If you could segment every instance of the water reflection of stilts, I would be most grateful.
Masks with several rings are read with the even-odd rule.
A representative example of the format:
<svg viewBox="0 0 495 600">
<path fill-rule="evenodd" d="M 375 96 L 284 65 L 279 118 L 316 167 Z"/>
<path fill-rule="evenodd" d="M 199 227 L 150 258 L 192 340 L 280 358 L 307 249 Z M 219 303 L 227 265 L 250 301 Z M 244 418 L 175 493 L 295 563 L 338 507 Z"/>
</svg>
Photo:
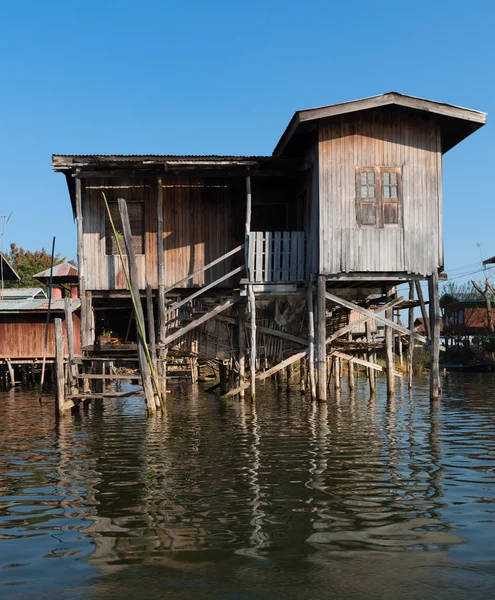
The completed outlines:
<svg viewBox="0 0 495 600">
<path fill-rule="evenodd" d="M 265 559 L 264 554 L 260 551 L 269 546 L 269 540 L 267 535 L 263 531 L 263 525 L 266 514 L 263 508 L 262 492 L 260 482 L 261 450 L 261 432 L 258 420 L 256 402 L 251 402 L 251 425 L 250 464 L 248 470 L 248 476 L 249 486 L 252 498 L 249 503 L 251 510 L 251 520 L 252 532 L 249 538 L 250 543 L 249 547 L 238 550 L 237 553 L 254 557 L 260 559 Z M 246 428 L 245 420 L 243 420 L 243 429 Z"/>
</svg>

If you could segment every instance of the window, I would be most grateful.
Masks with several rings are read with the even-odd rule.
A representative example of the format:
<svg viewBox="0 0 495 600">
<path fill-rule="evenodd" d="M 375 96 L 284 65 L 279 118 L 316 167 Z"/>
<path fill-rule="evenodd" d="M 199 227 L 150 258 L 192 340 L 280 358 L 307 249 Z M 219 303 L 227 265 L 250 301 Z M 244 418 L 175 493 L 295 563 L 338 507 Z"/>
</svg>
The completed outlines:
<svg viewBox="0 0 495 600">
<path fill-rule="evenodd" d="M 128 202 L 127 206 L 133 242 L 134 250 L 136 254 L 144 254 L 145 250 L 144 245 L 144 233 L 145 229 L 144 216 L 144 202 Z M 105 212 L 106 255 L 113 255 L 118 254 L 118 248 L 113 233 L 112 227 L 106 211 Z M 117 202 L 109 202 L 109 209 L 117 232 L 122 234 L 122 225 Z M 124 243 L 122 238 L 121 247 L 125 253 Z"/>
<path fill-rule="evenodd" d="M 390 167 L 362 167 L 357 170 L 356 179 L 357 201 L 357 222 L 360 227 L 369 228 L 383 228 L 398 227 L 400 223 L 400 206 L 402 194 L 401 185 L 401 169 Z"/>
</svg>

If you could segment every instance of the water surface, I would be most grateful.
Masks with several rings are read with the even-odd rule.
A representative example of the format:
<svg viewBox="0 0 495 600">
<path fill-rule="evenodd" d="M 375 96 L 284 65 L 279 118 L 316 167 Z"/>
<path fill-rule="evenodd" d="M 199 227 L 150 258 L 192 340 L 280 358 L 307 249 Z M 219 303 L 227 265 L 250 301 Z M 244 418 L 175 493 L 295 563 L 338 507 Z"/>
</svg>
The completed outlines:
<svg viewBox="0 0 495 600">
<path fill-rule="evenodd" d="M 429 406 L 427 380 L 417 380 L 411 394 L 402 385 L 394 401 L 387 402 L 382 379 L 375 399 L 370 399 L 365 380 L 359 380 L 353 397 L 346 389 L 332 394 L 327 405 L 312 405 L 294 389 L 293 394 L 276 393 L 269 383 L 261 389 L 256 404 L 234 400 L 224 403 L 199 388 L 175 388 L 169 399 L 167 416 L 146 419 L 141 398 L 114 399 L 96 403 L 57 423 L 50 397 L 40 409 L 35 393 L 19 389 L 0 394 L 0 598 L 128 598 L 315 599 L 324 598 L 369 599 L 485 599 L 495 596 L 495 375 L 454 374 L 443 379 L 444 396 L 434 410 Z"/>
</svg>

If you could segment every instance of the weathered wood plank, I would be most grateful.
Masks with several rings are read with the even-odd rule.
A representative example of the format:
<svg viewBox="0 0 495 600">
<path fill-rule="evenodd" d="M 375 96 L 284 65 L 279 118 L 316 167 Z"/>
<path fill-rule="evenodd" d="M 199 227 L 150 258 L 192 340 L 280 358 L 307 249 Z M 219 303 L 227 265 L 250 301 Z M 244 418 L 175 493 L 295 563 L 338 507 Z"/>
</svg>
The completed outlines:
<svg viewBox="0 0 495 600">
<path fill-rule="evenodd" d="M 171 334 L 166 337 L 163 343 L 167 345 L 186 334 L 190 331 L 214 317 L 235 304 L 236 300 L 234 299 L 229 299 L 224 303 L 216 307 L 207 313 L 196 320 L 190 323 L 178 331 Z"/>
</svg>

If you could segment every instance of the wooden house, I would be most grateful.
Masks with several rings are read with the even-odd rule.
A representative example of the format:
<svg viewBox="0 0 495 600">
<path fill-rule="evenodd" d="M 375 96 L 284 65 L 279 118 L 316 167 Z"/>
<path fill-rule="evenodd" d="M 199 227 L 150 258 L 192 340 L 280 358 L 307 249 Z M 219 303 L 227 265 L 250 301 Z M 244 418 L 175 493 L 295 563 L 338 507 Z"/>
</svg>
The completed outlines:
<svg viewBox="0 0 495 600">
<path fill-rule="evenodd" d="M 477 292 L 470 293 L 444 294 L 440 300 L 440 304 L 443 310 L 443 322 L 445 335 L 449 337 L 467 337 L 477 335 L 486 335 L 489 331 L 489 315 L 485 300 Z M 495 308 L 491 307 L 491 318 L 493 323 L 495 323 Z"/>
<path fill-rule="evenodd" d="M 123 335 L 131 312 L 126 280 L 109 220 L 109 212 L 120 231 L 119 197 L 126 201 L 141 291 L 150 286 L 157 315 L 158 347 L 164 349 L 189 335 L 196 336 L 209 318 L 231 326 L 239 378 L 236 394 L 249 385 L 244 379 L 245 346 L 249 347 L 251 389 L 265 374 L 259 372 L 260 335 L 285 340 L 277 361 L 268 373 L 307 358 L 312 397 L 327 399 L 327 360 L 364 361 L 339 350 L 339 343 L 355 328 L 375 320 L 386 327 L 387 384 L 394 393 L 393 336 L 395 331 L 432 345 L 432 397 L 438 397 L 439 310 L 438 305 L 438 278 L 444 267 L 442 224 L 442 155 L 486 123 L 485 113 L 392 92 L 375 97 L 295 112 L 271 156 L 149 156 L 53 155 L 54 170 L 65 174 L 77 226 L 79 271 L 82 306 L 82 346 L 91 348 L 100 327 L 107 326 Z M 415 282 L 429 280 L 431 335 L 428 341 L 414 331 L 413 318 L 407 328 L 396 323 L 392 310 L 424 301 L 413 296 Z M 297 332 L 272 318 L 281 302 L 289 299 L 303 304 L 305 317 L 297 321 Z M 348 316 L 353 309 L 363 317 L 332 331 L 330 318 L 338 312 Z M 395 297 L 395 285 L 410 281 L 412 291 L 408 301 Z M 271 302 L 276 306 L 260 327 L 260 311 Z M 245 301 L 249 301 L 249 322 L 245 323 Z M 367 360 L 369 369 L 379 368 Z M 199 316 L 196 303 L 202 302 Z"/>
</svg>

